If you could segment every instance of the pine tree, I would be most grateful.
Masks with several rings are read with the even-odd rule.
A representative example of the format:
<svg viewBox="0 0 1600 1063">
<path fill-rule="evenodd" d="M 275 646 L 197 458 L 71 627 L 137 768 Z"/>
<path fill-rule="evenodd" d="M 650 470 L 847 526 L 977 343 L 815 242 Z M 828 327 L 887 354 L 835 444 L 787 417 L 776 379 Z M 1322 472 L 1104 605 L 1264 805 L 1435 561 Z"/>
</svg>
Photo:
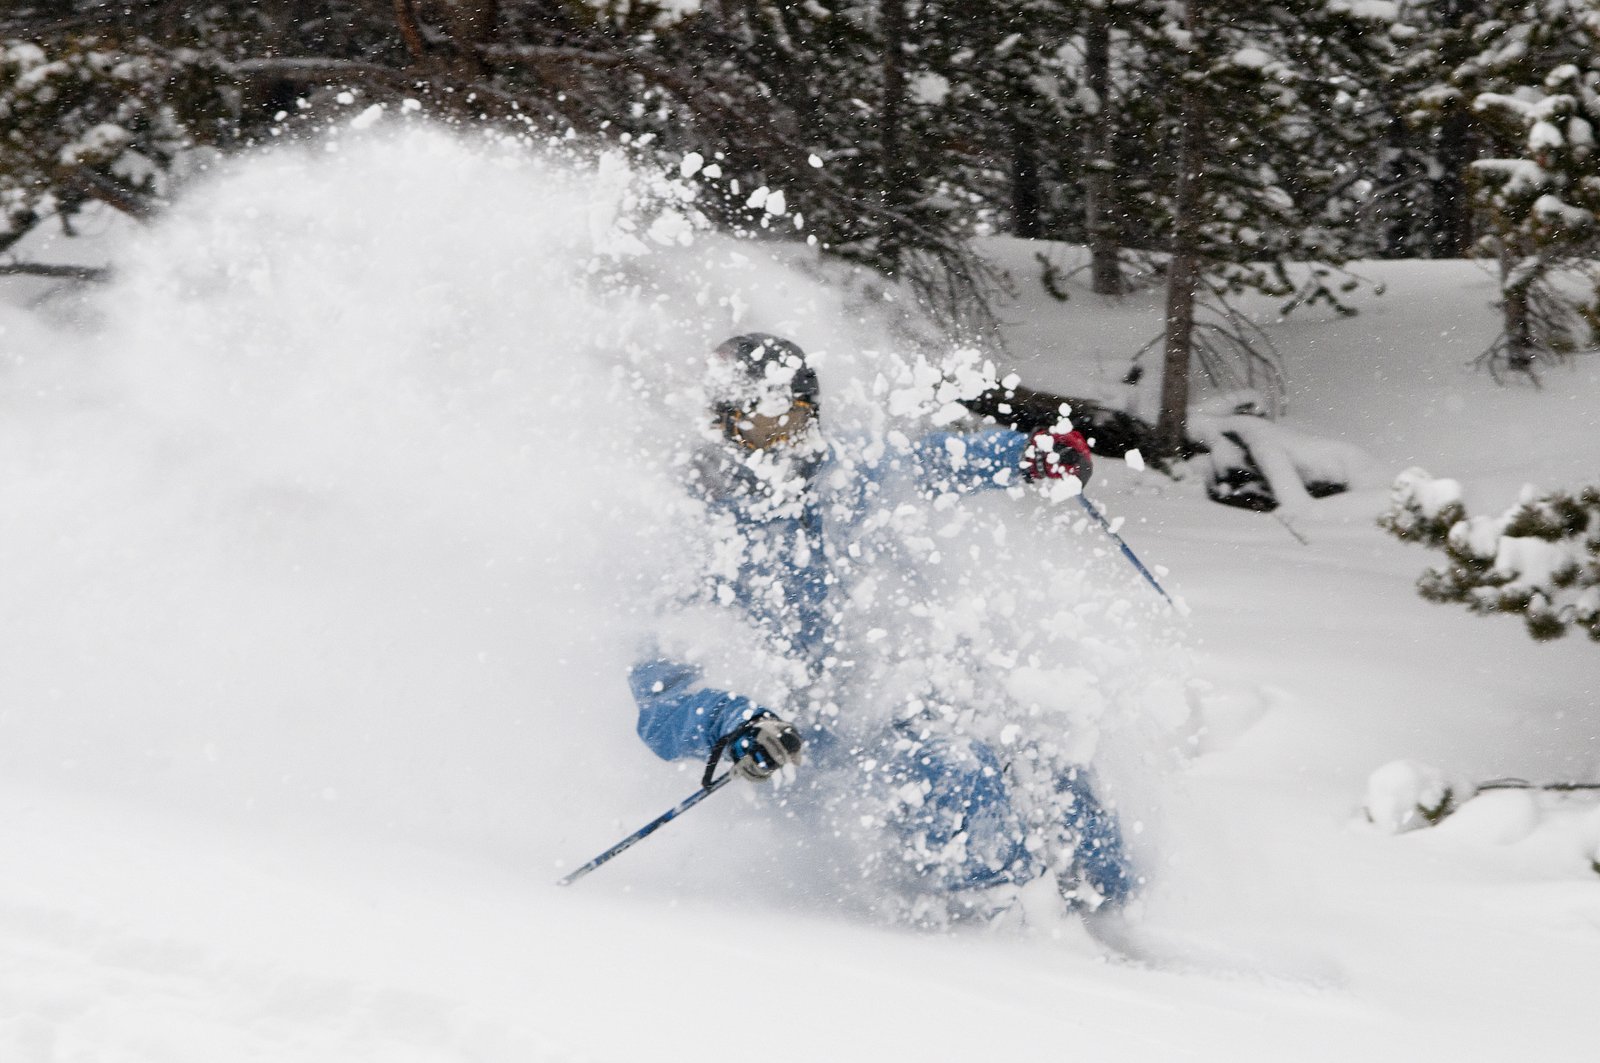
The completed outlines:
<svg viewBox="0 0 1600 1063">
<path fill-rule="evenodd" d="M 1504 154 L 1475 162 L 1477 201 L 1486 219 L 1480 248 L 1499 263 L 1502 332 L 1483 360 L 1491 367 L 1535 375 L 1540 365 L 1600 341 L 1600 263 L 1600 144 L 1600 7 L 1586 0 L 1545 0 L 1521 6 L 1534 20 L 1504 26 L 1497 53 L 1484 61 L 1495 64 L 1503 91 L 1478 93 L 1472 104 L 1484 125 L 1494 131 Z"/>
<path fill-rule="evenodd" d="M 1118 101 L 1113 76 L 1113 13 L 1109 4 L 1093 3 L 1086 5 L 1082 19 L 1084 50 L 1084 88 L 1087 105 L 1082 136 L 1085 236 L 1091 254 L 1092 290 L 1101 295 L 1123 295 L 1126 289 L 1120 260 L 1124 237 L 1119 231 L 1116 158 Z"/>
<path fill-rule="evenodd" d="M 1444 550 L 1448 561 L 1426 571 L 1418 582 L 1419 593 L 1430 601 L 1460 604 L 1479 614 L 1508 613 L 1522 615 L 1530 635 L 1540 642 L 1560 637 L 1573 625 L 1600 643 L 1600 486 L 1528 498 L 1497 518 L 1467 515 L 1455 481 L 1433 479 L 1423 470 L 1413 468 L 1396 480 L 1390 508 L 1378 523 L 1398 538 Z"/>
<path fill-rule="evenodd" d="M 152 213 L 169 190 L 169 174 L 180 155 L 201 143 L 231 142 L 237 134 L 239 114 L 221 58 L 214 50 L 175 49 L 140 35 L 120 35 L 68 17 L 56 23 L 71 27 L 41 43 L 19 39 L 0 41 L 0 118 L 8 133 L 0 142 L 0 251 L 7 251 L 38 226 L 53 218 L 70 232 L 74 217 L 90 202 L 99 202 L 138 218 Z M 52 272 L 11 265 L 5 272 Z"/>
<path fill-rule="evenodd" d="M 1145 95 L 1158 108 L 1144 124 L 1144 148 L 1160 179 L 1141 190 L 1146 210 L 1162 219 L 1161 233 L 1170 256 L 1159 435 L 1163 451 L 1177 454 L 1185 445 L 1191 369 L 1196 365 L 1220 388 L 1264 391 L 1268 406 L 1275 405 L 1282 385 L 1271 353 L 1227 305 L 1227 296 L 1249 289 L 1303 301 L 1326 301 L 1342 307 L 1329 267 L 1342 263 L 1353 248 L 1348 223 L 1358 209 L 1347 162 L 1361 147 L 1356 124 L 1348 121 L 1359 100 L 1357 90 L 1392 44 L 1385 8 L 1308 0 L 1240 8 L 1213 0 L 1178 0 L 1141 6 L 1148 16 L 1137 43 L 1144 60 L 1138 76 Z M 1289 262 L 1316 262 L 1308 282 L 1298 286 L 1287 271 Z"/>
<path fill-rule="evenodd" d="M 1049 0 L 1014 0 L 978 5 L 951 0 L 930 0 L 919 7 L 926 97 L 930 102 L 930 128 L 946 151 L 943 171 L 959 183 L 960 194 L 992 206 L 996 224 L 1018 236 L 1040 238 L 1057 234 L 1060 205 L 1054 187 L 1059 181 L 1060 161 L 1057 156 L 1069 117 L 1062 98 L 1072 87 L 1062 83 L 1057 53 L 1066 45 L 1071 31 L 1072 4 Z"/>
<path fill-rule="evenodd" d="M 944 173 L 959 173 L 961 189 L 973 202 L 991 204 L 1000 224 L 1015 236 L 1083 242 L 1091 251 L 1091 288 L 1100 294 L 1119 295 L 1124 291 L 1122 252 L 1130 235 L 1120 194 L 1118 146 L 1121 90 L 1115 54 L 1129 35 L 1117 22 L 1129 9 L 1118 0 L 1026 0 L 978 5 L 947 1 L 923 7 L 940 13 L 927 48 L 934 76 L 951 87 L 942 117 L 953 152 L 946 155 Z"/>
<path fill-rule="evenodd" d="M 1502 0 L 1413 0 L 1402 5 L 1401 20 L 1406 32 L 1405 48 L 1393 79 L 1399 97 L 1393 100 L 1399 119 L 1391 134 L 1390 159 L 1393 169 L 1383 187 L 1386 195 L 1418 209 L 1416 216 L 1406 217 L 1391 202 L 1389 213 L 1395 222 L 1405 224 L 1406 232 L 1393 234 L 1397 242 L 1434 258 L 1460 258 L 1472 252 L 1475 229 L 1469 186 L 1471 164 L 1487 150 L 1490 139 L 1472 106 L 1475 96 L 1495 86 L 1494 63 L 1485 61 L 1502 39 L 1508 24 L 1499 9 L 1509 6 Z"/>
</svg>

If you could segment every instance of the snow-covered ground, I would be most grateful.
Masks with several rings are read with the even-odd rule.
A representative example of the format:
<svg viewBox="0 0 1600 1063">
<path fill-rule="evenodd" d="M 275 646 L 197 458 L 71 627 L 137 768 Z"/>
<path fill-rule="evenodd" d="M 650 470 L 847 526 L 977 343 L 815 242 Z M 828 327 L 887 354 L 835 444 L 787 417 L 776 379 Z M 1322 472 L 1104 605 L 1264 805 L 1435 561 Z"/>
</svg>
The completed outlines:
<svg viewBox="0 0 1600 1063">
<path fill-rule="evenodd" d="M 390 139 L 380 129 L 337 150 L 262 158 L 194 188 L 161 225 L 48 249 L 58 259 L 110 254 L 120 279 L 90 298 L 17 280 L 0 292 L 0 638 L 0 1060 L 677 1060 L 731 1052 L 770 1059 L 1469 1060 L 1590 1058 L 1600 974 L 1600 805 L 1512 792 L 1478 799 L 1435 829 L 1390 836 L 1363 822 L 1360 803 L 1373 770 L 1409 757 L 1461 778 L 1600 778 L 1600 656 L 1580 638 L 1538 646 L 1512 621 L 1423 603 L 1411 583 L 1431 557 L 1376 528 L 1393 477 L 1412 465 L 1461 480 L 1474 511 L 1500 513 L 1522 490 L 1594 482 L 1600 421 L 1600 361 L 1551 372 L 1542 388 L 1500 387 L 1466 365 L 1492 338 L 1491 280 L 1469 263 L 1366 264 L 1387 293 L 1357 295 L 1358 317 L 1303 312 L 1271 326 L 1290 380 L 1287 427 L 1359 448 L 1354 490 L 1276 519 L 1210 504 L 1200 486 L 1102 460 L 1092 493 L 1190 611 L 1176 621 L 1091 527 L 1074 530 L 1045 498 L 982 499 L 980 513 L 1013 533 L 993 592 L 1023 595 L 1054 571 L 1089 573 L 1082 604 L 1118 632 L 1116 670 L 1183 668 L 1192 720 L 1121 732 L 1122 803 L 1151 883 L 1130 930 L 1142 958 L 1130 961 L 1051 918 L 936 933 L 887 927 L 836 899 L 795 828 L 737 790 L 717 797 L 573 888 L 553 880 L 692 790 L 696 773 L 660 764 L 635 740 L 623 671 L 651 566 L 672 556 L 660 482 L 636 467 L 642 430 L 670 446 L 684 375 L 705 343 L 742 328 L 782 330 L 819 354 L 825 385 L 844 394 L 894 341 L 848 297 L 677 222 L 670 185 L 634 204 L 618 167 L 587 175 L 429 133 Z M 1032 385 L 1106 395 L 1157 324 L 1158 291 L 1107 307 L 1081 288 L 1063 305 L 1041 292 L 1031 248 L 1001 241 L 990 249 L 1019 279 L 1011 367 Z M 642 380 L 660 401 L 644 412 L 610 405 Z"/>
</svg>

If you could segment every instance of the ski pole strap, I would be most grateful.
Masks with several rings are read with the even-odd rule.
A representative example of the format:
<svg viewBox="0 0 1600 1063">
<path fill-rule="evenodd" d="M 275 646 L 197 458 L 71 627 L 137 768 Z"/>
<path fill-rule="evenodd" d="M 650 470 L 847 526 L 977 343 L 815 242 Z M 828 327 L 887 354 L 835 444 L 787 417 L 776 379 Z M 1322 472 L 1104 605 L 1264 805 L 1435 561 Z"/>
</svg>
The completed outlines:
<svg viewBox="0 0 1600 1063">
<path fill-rule="evenodd" d="M 706 789 L 710 789 L 713 784 L 713 778 L 717 765 L 725 750 L 732 741 L 737 733 L 737 728 L 718 739 L 712 748 L 701 779 L 701 786 Z"/>
</svg>

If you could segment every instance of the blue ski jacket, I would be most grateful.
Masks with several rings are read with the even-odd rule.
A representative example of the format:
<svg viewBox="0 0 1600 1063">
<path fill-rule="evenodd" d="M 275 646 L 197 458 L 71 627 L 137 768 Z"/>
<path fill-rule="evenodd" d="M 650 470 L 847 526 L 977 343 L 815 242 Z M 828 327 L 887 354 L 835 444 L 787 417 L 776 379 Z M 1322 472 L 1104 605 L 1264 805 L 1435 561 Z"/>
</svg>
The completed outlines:
<svg viewBox="0 0 1600 1063">
<path fill-rule="evenodd" d="M 715 599 L 737 605 L 748 620 L 820 676 L 826 654 L 829 619 L 826 600 L 835 586 L 828 536 L 850 531 L 866 514 L 872 496 L 898 478 L 924 490 L 961 493 L 1008 486 L 1022 479 L 1029 437 L 1005 428 L 968 435 L 935 433 L 886 453 L 868 466 L 848 466 L 830 449 L 803 470 L 805 488 L 784 502 L 760 491 L 760 477 L 725 453 L 697 471 L 700 488 L 713 511 L 730 515 L 745 546 L 737 573 L 714 589 Z M 1027 833 L 1010 799 L 1001 765 L 993 750 L 982 742 L 931 735 L 906 743 L 894 726 L 887 728 L 879 759 L 889 777 L 915 788 L 922 796 L 892 822 L 925 889 L 959 892 L 1029 881 L 1045 869 L 1023 843 Z M 718 741 L 764 708 L 786 716 L 786 706 L 760 706 L 741 694 L 705 685 L 696 665 L 654 655 L 632 667 L 629 684 L 639 709 L 637 731 L 647 746 L 663 759 L 707 758 Z M 1116 820 L 1095 798 L 1085 773 L 1074 770 L 1056 781 L 1068 813 L 1062 826 L 1075 840 L 1075 874 L 1103 901 L 1121 902 L 1133 887 Z M 830 760 L 831 736 L 814 728 L 804 736 L 814 764 Z"/>
<path fill-rule="evenodd" d="M 827 540 L 830 527 L 860 520 L 869 494 L 889 477 L 907 477 L 919 488 L 963 493 L 1018 483 L 1029 437 L 1009 429 L 991 429 L 973 435 L 935 432 L 867 467 L 845 470 L 844 477 L 833 476 L 839 462 L 831 450 L 806 472 L 811 487 L 792 506 L 765 513 L 765 500 L 751 498 L 740 479 L 726 483 L 726 468 L 701 479 L 712 509 L 733 515 L 740 534 L 762 548 L 750 550 L 738 576 L 728 587 L 733 599 L 750 620 L 790 646 L 792 653 L 819 668 L 827 626 L 826 602 L 831 586 Z M 782 707 L 757 706 L 744 696 L 701 685 L 698 667 L 658 656 L 638 663 L 630 673 L 630 686 L 639 708 L 638 735 L 663 760 L 708 756 L 716 742 L 764 707 L 783 715 Z"/>
</svg>

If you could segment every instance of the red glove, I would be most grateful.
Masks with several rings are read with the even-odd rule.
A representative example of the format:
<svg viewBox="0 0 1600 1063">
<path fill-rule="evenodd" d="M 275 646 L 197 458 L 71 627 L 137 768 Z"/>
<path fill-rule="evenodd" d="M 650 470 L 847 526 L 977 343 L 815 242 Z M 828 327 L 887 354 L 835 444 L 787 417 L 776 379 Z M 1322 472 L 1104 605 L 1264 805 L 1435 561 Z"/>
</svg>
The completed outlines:
<svg viewBox="0 0 1600 1063">
<path fill-rule="evenodd" d="M 1033 436 L 1023 454 L 1022 467 L 1025 478 L 1030 481 L 1042 479 L 1061 479 L 1074 475 L 1086 488 L 1090 480 L 1093 464 L 1089 446 L 1082 435 L 1075 430 L 1067 433 L 1039 432 Z"/>
</svg>

